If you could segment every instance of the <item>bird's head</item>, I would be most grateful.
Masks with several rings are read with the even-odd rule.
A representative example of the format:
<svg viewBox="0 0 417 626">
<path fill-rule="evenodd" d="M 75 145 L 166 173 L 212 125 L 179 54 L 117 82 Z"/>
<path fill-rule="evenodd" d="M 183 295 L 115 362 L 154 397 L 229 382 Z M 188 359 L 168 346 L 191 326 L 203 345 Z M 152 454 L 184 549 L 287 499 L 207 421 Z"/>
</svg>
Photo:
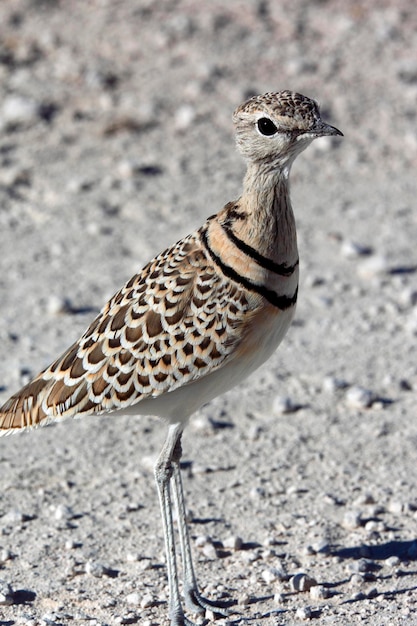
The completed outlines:
<svg viewBox="0 0 417 626">
<path fill-rule="evenodd" d="M 296 156 L 301 152 L 317 137 L 343 135 L 338 129 L 322 121 L 317 103 L 313 100 L 298 93 L 287 91 L 282 91 L 253 97 L 237 108 L 232 117 L 235 125 L 237 146 L 242 155 L 250 162 L 263 163 L 272 169 L 289 167 Z"/>
</svg>

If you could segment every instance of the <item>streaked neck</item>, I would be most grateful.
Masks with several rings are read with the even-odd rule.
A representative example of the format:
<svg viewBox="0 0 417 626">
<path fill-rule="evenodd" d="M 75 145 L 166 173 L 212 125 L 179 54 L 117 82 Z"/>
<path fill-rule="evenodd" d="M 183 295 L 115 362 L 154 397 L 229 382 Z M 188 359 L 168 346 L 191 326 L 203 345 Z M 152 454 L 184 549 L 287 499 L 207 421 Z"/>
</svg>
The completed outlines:
<svg viewBox="0 0 417 626">
<path fill-rule="evenodd" d="M 249 218 L 246 224 L 240 224 L 241 233 L 249 243 L 266 255 L 278 262 L 289 255 L 295 257 L 297 253 L 297 246 L 295 222 L 290 200 L 289 189 L 289 176 L 290 164 L 280 169 L 272 168 L 266 164 L 257 164 L 249 163 L 244 181 L 243 192 L 241 201 L 245 208 Z"/>
</svg>

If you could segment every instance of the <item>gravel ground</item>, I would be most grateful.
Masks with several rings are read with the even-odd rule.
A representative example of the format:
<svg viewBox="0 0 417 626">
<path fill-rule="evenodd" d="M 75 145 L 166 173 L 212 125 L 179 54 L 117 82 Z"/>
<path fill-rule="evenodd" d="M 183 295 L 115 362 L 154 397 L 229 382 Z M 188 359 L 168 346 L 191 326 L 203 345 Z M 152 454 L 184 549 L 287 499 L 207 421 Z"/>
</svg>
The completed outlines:
<svg viewBox="0 0 417 626">
<path fill-rule="evenodd" d="M 302 277 L 297 318 L 279 351 L 251 380 L 200 410 L 184 435 L 184 468 L 191 533 L 200 582 L 206 596 L 237 599 L 236 613 L 217 624 L 403 626 L 417 623 L 417 425 L 416 418 L 417 256 L 416 170 L 417 160 L 417 16 L 414 0 L 356 2 L 352 0 L 229 0 L 135 0 L 2 0 L 0 7 L 0 398 L 4 400 L 77 338 L 108 297 L 156 253 L 191 230 L 239 194 L 244 167 L 234 148 L 231 111 L 250 94 L 290 88 L 320 100 L 325 118 L 345 132 L 344 141 L 318 140 L 297 160 L 293 172 L 293 202 L 298 224 Z M 151 468 L 165 435 L 165 426 L 154 419 L 98 417 L 60 424 L 0 441 L 0 625 L 167 625 L 167 586 L 159 515 Z"/>
</svg>

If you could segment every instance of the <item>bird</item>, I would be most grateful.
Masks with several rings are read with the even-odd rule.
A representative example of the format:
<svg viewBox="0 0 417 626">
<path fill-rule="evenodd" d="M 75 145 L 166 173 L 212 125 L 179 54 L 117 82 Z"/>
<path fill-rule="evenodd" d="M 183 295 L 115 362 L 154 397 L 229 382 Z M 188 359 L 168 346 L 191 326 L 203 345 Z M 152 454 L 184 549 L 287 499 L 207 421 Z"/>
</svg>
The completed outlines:
<svg viewBox="0 0 417 626">
<path fill-rule="evenodd" d="M 316 101 L 293 91 L 285 90 L 251 97 L 235 110 L 233 116 L 237 148 L 247 163 L 240 198 L 228 203 L 199 228 L 159 254 L 125 284 L 106 304 L 78 341 L 0 407 L 0 430 L 2 434 L 33 428 L 63 418 L 103 413 L 156 416 L 166 423 L 167 434 L 154 468 L 165 543 L 168 584 L 168 615 L 171 626 L 192 626 L 194 622 L 186 616 L 185 608 L 202 616 L 206 610 L 222 615 L 228 615 L 228 606 L 203 597 L 200 593 L 193 564 L 180 467 L 182 433 L 192 414 L 203 405 L 241 382 L 270 357 L 282 340 L 294 316 L 298 293 L 299 267 L 296 226 L 290 199 L 289 176 L 293 161 L 314 139 L 325 136 L 344 136 L 340 130 L 323 121 Z M 173 519 L 173 507 L 176 511 L 180 555 L 178 560 Z M 180 592 L 179 560 L 182 568 L 182 596 Z"/>
</svg>

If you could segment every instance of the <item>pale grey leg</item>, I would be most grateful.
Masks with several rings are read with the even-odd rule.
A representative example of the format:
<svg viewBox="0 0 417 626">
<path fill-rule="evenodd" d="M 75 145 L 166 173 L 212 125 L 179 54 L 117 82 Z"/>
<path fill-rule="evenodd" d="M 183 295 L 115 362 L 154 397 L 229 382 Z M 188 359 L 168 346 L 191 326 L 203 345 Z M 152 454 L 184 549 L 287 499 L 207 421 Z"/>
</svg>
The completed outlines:
<svg viewBox="0 0 417 626">
<path fill-rule="evenodd" d="M 182 481 L 180 467 L 180 460 L 182 452 L 181 445 L 181 433 L 173 450 L 172 463 L 173 476 L 172 474 L 174 500 L 176 505 L 183 571 L 183 589 L 186 605 L 191 610 L 195 612 L 201 613 L 206 609 L 210 610 L 218 614 L 225 616 L 229 613 L 226 608 L 201 596 L 198 587 L 193 565 L 191 549 L 188 529 L 186 521 L 186 512 Z"/>
<path fill-rule="evenodd" d="M 180 470 L 182 424 L 174 424 L 169 427 L 167 436 L 163 447 L 156 463 L 154 471 L 159 497 L 166 551 L 169 592 L 169 614 L 171 626 L 197 626 L 184 615 L 179 590 L 179 585 L 175 545 L 170 484 L 172 483 L 173 492 L 177 513 L 184 581 L 184 594 L 187 608 L 201 614 L 206 609 L 222 615 L 227 615 L 228 611 L 220 604 L 220 606 L 202 597 L 199 592 L 193 566 L 189 535 L 186 520 L 186 516 L 182 482 Z"/>
<path fill-rule="evenodd" d="M 178 585 L 178 574 L 177 570 L 172 513 L 172 507 L 170 491 L 170 481 L 173 473 L 172 458 L 177 444 L 180 439 L 182 430 L 181 426 L 178 424 L 169 427 L 168 434 L 161 452 L 156 463 L 154 471 L 159 497 L 166 551 L 169 592 L 169 617 L 171 622 L 171 626 L 185 626 L 191 623 L 186 619 L 182 608 Z"/>
</svg>

